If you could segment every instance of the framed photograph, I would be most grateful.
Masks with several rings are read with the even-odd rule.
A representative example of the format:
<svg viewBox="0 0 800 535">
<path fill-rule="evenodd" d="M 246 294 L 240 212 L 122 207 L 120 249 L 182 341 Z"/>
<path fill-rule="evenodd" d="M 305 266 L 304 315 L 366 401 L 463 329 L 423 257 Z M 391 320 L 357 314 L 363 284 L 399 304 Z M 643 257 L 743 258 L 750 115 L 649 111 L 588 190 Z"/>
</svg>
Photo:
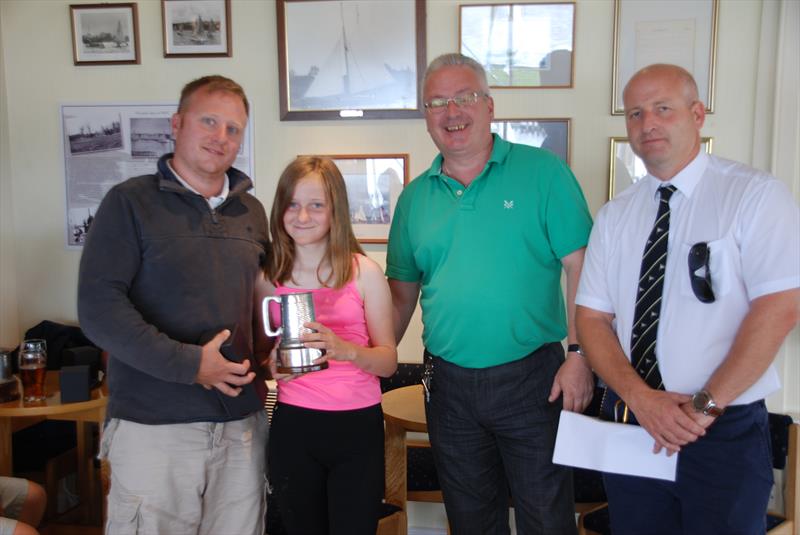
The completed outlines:
<svg viewBox="0 0 800 535">
<path fill-rule="evenodd" d="M 625 86 L 635 72 L 648 65 L 656 63 L 667 63 L 681 66 L 693 75 L 698 86 L 700 99 L 704 101 L 707 113 L 714 113 L 714 89 L 718 23 L 718 0 L 664 0 L 644 2 L 637 0 L 615 0 L 614 42 L 612 88 L 612 115 L 622 115 L 624 111 L 622 95 Z"/>
<path fill-rule="evenodd" d="M 137 8 L 135 3 L 120 3 L 118 4 L 86 4 L 70 5 L 74 65 L 140 64 Z"/>
<path fill-rule="evenodd" d="M 320 120 L 350 118 L 378 119 L 395 118 L 418 118 L 422 116 L 420 84 L 426 65 L 425 0 L 397 0 L 390 2 L 376 2 L 372 0 L 277 0 L 280 120 Z"/>
<path fill-rule="evenodd" d="M 647 170 L 642 160 L 634 153 L 627 137 L 611 137 L 610 141 L 609 166 L 609 179 L 608 200 L 612 199 L 617 194 L 646 176 Z M 701 149 L 708 154 L 712 154 L 713 137 L 701 137 Z"/>
<path fill-rule="evenodd" d="M 232 57 L 231 19 L 231 9 L 230 0 L 161 0 L 162 12 L 162 28 L 164 51 L 164 57 Z"/>
<path fill-rule="evenodd" d="M 502 138 L 510 142 L 524 144 L 548 150 L 556 155 L 569 166 L 570 160 L 570 119 L 566 118 L 539 119 L 535 118 L 525 119 L 499 119 L 491 122 L 491 131 L 498 134 Z"/>
<path fill-rule="evenodd" d="M 476 60 L 485 68 L 490 87 L 538 88 L 573 87 L 575 2 L 561 3 L 518 3 L 483 5 L 460 5 L 459 34 L 460 52 Z"/>
<path fill-rule="evenodd" d="M 65 188 L 65 243 L 68 250 L 81 248 L 89 232 L 97 209 L 106 192 L 129 177 L 153 173 L 161 155 L 175 151 L 170 119 L 177 109 L 177 103 L 99 102 L 95 103 L 64 103 L 60 105 L 60 117 Z M 254 174 L 254 154 L 252 136 L 255 114 L 248 121 L 238 155 L 233 165 L 256 181 Z"/>
<path fill-rule="evenodd" d="M 321 155 L 332 159 L 339 169 L 346 183 L 351 222 L 357 239 L 362 243 L 387 243 L 391 223 L 397 201 L 402 190 L 409 180 L 408 154 L 371 154 L 367 155 Z"/>
</svg>

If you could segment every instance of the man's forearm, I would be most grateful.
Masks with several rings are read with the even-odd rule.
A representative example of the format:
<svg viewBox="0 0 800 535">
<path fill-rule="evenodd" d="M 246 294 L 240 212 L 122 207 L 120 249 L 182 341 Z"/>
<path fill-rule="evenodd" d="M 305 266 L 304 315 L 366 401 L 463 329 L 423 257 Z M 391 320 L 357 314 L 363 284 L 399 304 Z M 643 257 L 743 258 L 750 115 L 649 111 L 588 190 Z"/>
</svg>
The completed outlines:
<svg viewBox="0 0 800 535">
<path fill-rule="evenodd" d="M 612 325 L 613 316 L 577 305 L 576 318 L 576 323 L 579 341 L 590 365 L 601 379 L 627 402 L 640 388 L 648 388 L 635 371 L 623 351 Z"/>
<path fill-rule="evenodd" d="M 419 283 L 401 281 L 389 278 L 388 283 L 391 291 L 393 312 L 393 324 L 396 342 L 399 344 L 406 331 L 411 318 L 416 307 L 419 294 Z"/>
<path fill-rule="evenodd" d="M 566 300 L 568 331 L 568 343 L 578 343 L 576 324 L 576 310 L 575 299 L 579 283 L 580 275 L 582 270 L 585 251 L 585 247 L 577 250 L 561 259 L 565 273 L 566 283 Z"/>
<path fill-rule="evenodd" d="M 715 371 L 705 386 L 719 405 L 724 407 L 736 399 L 759 379 L 773 361 L 785 338 L 798 321 L 800 314 L 800 288 L 761 296 L 752 302 L 750 310 L 742 322 L 729 352 L 725 359 Z"/>
</svg>

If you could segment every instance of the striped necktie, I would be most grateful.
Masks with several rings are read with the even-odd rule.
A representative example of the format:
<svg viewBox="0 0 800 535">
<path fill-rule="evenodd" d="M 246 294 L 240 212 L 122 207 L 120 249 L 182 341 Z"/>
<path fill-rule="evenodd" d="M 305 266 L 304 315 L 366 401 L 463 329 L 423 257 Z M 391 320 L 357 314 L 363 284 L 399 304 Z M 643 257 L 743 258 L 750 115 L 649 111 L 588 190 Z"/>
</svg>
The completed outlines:
<svg viewBox="0 0 800 535">
<path fill-rule="evenodd" d="M 631 361 L 635 369 L 648 385 L 655 389 L 664 389 L 656 355 L 656 343 L 662 297 L 668 246 L 668 237 L 670 222 L 670 210 L 669 201 L 676 188 L 670 185 L 659 188 L 660 200 L 656 219 L 644 250 L 640 273 L 631 342 Z"/>
</svg>

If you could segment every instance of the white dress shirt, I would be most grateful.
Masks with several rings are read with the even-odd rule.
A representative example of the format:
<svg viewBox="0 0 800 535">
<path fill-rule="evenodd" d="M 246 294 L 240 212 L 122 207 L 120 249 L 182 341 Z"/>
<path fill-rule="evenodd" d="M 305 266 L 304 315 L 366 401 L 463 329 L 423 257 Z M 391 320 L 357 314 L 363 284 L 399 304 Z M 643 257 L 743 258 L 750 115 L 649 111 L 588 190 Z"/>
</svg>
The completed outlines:
<svg viewBox="0 0 800 535">
<path fill-rule="evenodd" d="M 668 183 L 649 175 L 607 203 L 598 214 L 587 250 L 576 301 L 579 305 L 615 315 L 615 329 L 624 352 L 630 360 L 631 333 L 642 254 L 658 209 L 658 187 L 672 183 L 677 189 L 670 202 L 671 209 L 667 264 L 656 346 L 656 352 L 665 388 L 669 391 L 691 394 L 701 389 L 727 355 L 752 300 L 764 295 L 800 287 L 800 211 L 786 185 L 770 175 L 738 163 L 701 153 Z M 716 301 L 703 304 L 692 291 L 688 265 L 689 249 L 700 241 L 709 245 L 712 286 Z M 780 387 L 778 375 L 773 365 L 732 404 L 744 404 L 763 398 Z"/>
</svg>

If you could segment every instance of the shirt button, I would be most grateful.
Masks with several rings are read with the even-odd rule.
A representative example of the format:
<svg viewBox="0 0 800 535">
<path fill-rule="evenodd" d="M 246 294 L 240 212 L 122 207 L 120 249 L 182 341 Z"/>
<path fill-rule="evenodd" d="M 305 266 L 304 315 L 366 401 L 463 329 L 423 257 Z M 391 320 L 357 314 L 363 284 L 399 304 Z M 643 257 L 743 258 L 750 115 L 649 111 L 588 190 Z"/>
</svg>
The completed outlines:
<svg viewBox="0 0 800 535">
<path fill-rule="evenodd" d="M 463 193 L 463 191 L 461 190 L 457 190 L 456 193 L 457 196 L 461 196 Z"/>
</svg>

